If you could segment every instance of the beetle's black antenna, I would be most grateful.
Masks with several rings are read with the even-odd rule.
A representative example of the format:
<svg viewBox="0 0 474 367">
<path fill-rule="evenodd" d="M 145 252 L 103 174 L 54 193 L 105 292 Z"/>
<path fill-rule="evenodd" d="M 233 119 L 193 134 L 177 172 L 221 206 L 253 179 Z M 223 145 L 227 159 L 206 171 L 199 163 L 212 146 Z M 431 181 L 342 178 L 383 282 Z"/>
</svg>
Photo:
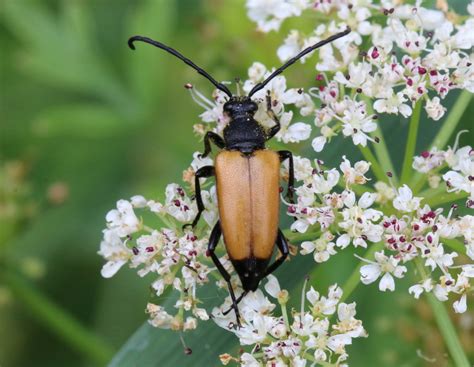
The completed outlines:
<svg viewBox="0 0 474 367">
<path fill-rule="evenodd" d="M 283 72 L 287 68 L 293 64 L 302 57 L 316 49 L 321 47 L 333 41 L 346 35 L 351 32 L 351 29 L 348 27 L 345 31 L 338 33 L 307 48 L 302 51 L 297 55 L 289 60 L 283 65 L 274 71 L 267 79 L 262 82 L 255 85 L 251 91 L 250 91 L 248 96 L 250 97 L 258 91 L 264 88 L 266 84 L 267 84 L 275 77 Z"/>
<path fill-rule="evenodd" d="M 128 46 L 133 50 L 135 50 L 134 42 L 139 41 L 147 43 L 164 50 L 178 58 L 188 65 L 194 69 L 200 74 L 210 81 L 216 88 L 224 92 L 230 97 L 232 97 L 232 94 L 228 88 L 224 85 L 218 82 L 204 70 L 196 65 L 190 60 L 174 49 L 150 38 L 141 36 L 132 36 L 128 41 Z"/>
</svg>

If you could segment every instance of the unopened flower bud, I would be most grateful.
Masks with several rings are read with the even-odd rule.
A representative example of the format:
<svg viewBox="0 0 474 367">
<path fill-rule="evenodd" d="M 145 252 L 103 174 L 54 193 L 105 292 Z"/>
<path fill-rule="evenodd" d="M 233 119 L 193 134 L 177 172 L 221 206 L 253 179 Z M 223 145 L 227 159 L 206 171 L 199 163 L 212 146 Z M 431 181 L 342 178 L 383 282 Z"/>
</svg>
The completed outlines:
<svg viewBox="0 0 474 367">
<path fill-rule="evenodd" d="M 229 364 L 232 360 L 233 359 L 231 355 L 227 353 L 219 355 L 219 358 L 222 364 L 225 365 Z"/>
<path fill-rule="evenodd" d="M 279 303 L 282 305 L 286 304 L 288 302 L 289 296 L 288 291 L 283 289 L 278 293 L 278 297 L 277 298 Z"/>
<path fill-rule="evenodd" d="M 428 178 L 428 182 L 430 187 L 433 188 L 438 188 L 439 186 L 440 180 L 441 182 L 441 177 L 438 175 L 430 175 Z"/>
</svg>

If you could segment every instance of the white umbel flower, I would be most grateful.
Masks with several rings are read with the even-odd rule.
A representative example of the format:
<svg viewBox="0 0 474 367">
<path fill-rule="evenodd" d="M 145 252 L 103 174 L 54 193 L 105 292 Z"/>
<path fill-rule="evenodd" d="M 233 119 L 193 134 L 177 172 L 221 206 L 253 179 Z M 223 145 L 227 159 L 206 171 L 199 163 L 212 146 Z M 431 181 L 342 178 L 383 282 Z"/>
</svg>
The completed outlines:
<svg viewBox="0 0 474 367">
<path fill-rule="evenodd" d="M 382 291 L 394 291 L 395 287 L 394 276 L 398 278 L 402 278 L 408 269 L 405 266 L 399 265 L 399 261 L 392 256 L 387 257 L 382 250 L 381 252 L 375 252 L 375 262 L 363 259 L 370 264 L 361 267 L 360 271 L 362 283 L 369 284 L 375 282 L 382 274 L 382 277 L 379 283 L 379 289 Z"/>
<path fill-rule="evenodd" d="M 398 210 L 408 213 L 412 212 L 417 210 L 420 206 L 421 197 L 414 197 L 412 191 L 407 185 L 403 185 L 402 187 L 398 189 L 398 195 L 394 198 L 393 202 L 393 206 Z"/>
</svg>

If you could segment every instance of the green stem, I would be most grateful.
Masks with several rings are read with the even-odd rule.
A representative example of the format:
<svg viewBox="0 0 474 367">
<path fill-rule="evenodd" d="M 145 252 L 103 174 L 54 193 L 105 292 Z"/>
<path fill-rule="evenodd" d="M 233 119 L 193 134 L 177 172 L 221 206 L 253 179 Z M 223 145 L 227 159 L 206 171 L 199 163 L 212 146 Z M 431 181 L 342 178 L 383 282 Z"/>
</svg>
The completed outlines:
<svg viewBox="0 0 474 367">
<path fill-rule="evenodd" d="M 444 183 L 440 183 L 440 185 L 436 188 L 430 188 L 423 191 L 419 193 L 419 196 L 423 198 L 424 200 L 425 201 L 430 200 L 440 195 L 447 194 L 446 187 Z"/>
<path fill-rule="evenodd" d="M 434 295 L 427 292 L 426 296 L 433 312 L 440 331 L 451 355 L 457 367 L 467 367 L 471 366 L 468 359 L 458 338 L 455 328 L 443 303 L 436 299 Z"/>
<path fill-rule="evenodd" d="M 436 147 L 440 150 L 444 148 L 451 136 L 461 119 L 470 102 L 472 95 L 469 91 L 464 90 L 460 94 L 451 110 L 451 111 L 444 122 L 442 127 L 434 139 L 431 145 L 431 148 Z"/>
<path fill-rule="evenodd" d="M 287 311 L 286 304 L 280 304 L 282 313 L 283 320 L 284 319 L 285 325 L 289 331 L 290 329 L 290 325 Z"/>
<path fill-rule="evenodd" d="M 385 170 L 392 173 L 392 179 L 395 186 L 399 185 L 398 184 L 398 178 L 386 145 L 381 129 L 378 127 L 374 134 L 374 137 L 378 137 L 379 142 L 373 145 L 375 152 L 376 156 L 382 167 L 385 167 Z"/>
<path fill-rule="evenodd" d="M 464 192 L 456 193 L 451 193 L 443 192 L 445 193 L 440 193 L 439 195 L 423 200 L 431 207 L 433 207 L 463 199 L 467 197 L 468 193 Z"/>
<path fill-rule="evenodd" d="M 294 242 L 301 242 L 306 241 L 313 240 L 319 237 L 321 233 L 320 231 L 312 232 L 308 232 L 304 233 L 294 232 L 288 229 L 287 230 L 283 230 L 283 232 L 285 236 L 289 241 Z"/>
<path fill-rule="evenodd" d="M 379 142 L 373 145 L 374 151 L 380 165 L 387 171 L 392 172 L 393 175 L 392 178 L 393 181 L 396 186 L 398 185 L 398 180 L 388 149 L 379 123 L 377 123 L 377 130 L 370 135 L 373 139 L 378 138 Z M 367 114 L 370 115 L 374 114 L 372 103 L 369 98 L 364 98 L 367 108 Z"/>
<path fill-rule="evenodd" d="M 423 174 L 417 171 L 414 172 L 413 177 L 417 177 L 417 175 L 422 175 L 416 180 L 412 179 L 409 185 L 413 192 L 417 193 L 424 187 L 430 176 L 431 175 L 438 175 L 443 169 L 447 167 L 447 164 L 442 164 L 442 165 L 434 169 L 427 173 Z"/>
<path fill-rule="evenodd" d="M 456 251 L 456 252 L 460 254 L 464 254 L 466 253 L 466 249 L 465 245 L 458 240 L 456 239 L 451 239 L 443 238 L 443 243 L 444 243 L 449 247 Z"/>
<path fill-rule="evenodd" d="M 462 91 L 456 101 L 450 112 L 444 122 L 441 129 L 439 131 L 431 144 L 430 149 L 435 147 L 440 150 L 444 149 L 444 148 L 460 121 L 464 113 L 467 108 L 472 97 L 471 93 L 467 91 Z M 410 182 L 410 187 L 419 187 L 419 181 L 426 177 L 426 174 L 423 174 L 416 172 L 413 176 Z"/>
<path fill-rule="evenodd" d="M 64 341 L 83 355 L 92 363 L 99 366 L 106 365 L 112 358 L 114 354 L 112 349 L 102 340 L 97 336 L 88 330 L 69 314 L 55 304 L 39 291 L 35 288 L 19 275 L 8 272 L 5 275 L 6 283 L 24 307 L 28 309 L 35 318 L 45 326 L 60 337 L 60 339 Z"/>
<path fill-rule="evenodd" d="M 457 367 L 469 367 L 470 364 L 459 340 L 454 326 L 452 323 L 448 313 L 443 303 L 438 300 L 432 293 L 426 293 L 426 296 L 434 315 L 440 332 L 453 359 Z M 428 276 L 423 265 L 419 259 L 415 259 L 415 265 L 421 276 L 422 280 L 428 279 Z"/>
<path fill-rule="evenodd" d="M 420 120 L 422 102 L 420 99 L 416 104 L 411 117 L 409 127 L 408 137 L 407 141 L 402 169 L 401 180 L 402 183 L 407 183 L 412 170 L 411 169 L 413 159 L 416 148 L 417 137 Z"/>
<path fill-rule="evenodd" d="M 360 145 L 358 145 L 359 149 L 363 155 L 365 160 L 369 161 L 371 164 L 371 168 L 375 176 L 378 181 L 388 182 L 388 180 L 385 172 L 372 152 L 368 146 L 364 147 Z"/>
</svg>

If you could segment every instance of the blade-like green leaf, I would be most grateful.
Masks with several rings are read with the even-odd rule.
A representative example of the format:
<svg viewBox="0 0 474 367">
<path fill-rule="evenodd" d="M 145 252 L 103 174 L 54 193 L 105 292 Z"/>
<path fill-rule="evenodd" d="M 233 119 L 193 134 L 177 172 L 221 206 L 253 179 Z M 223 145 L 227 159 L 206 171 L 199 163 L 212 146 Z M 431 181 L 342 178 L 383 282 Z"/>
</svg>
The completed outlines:
<svg viewBox="0 0 474 367">
<path fill-rule="evenodd" d="M 128 99 L 123 88 L 94 48 L 94 38 L 90 35 L 89 16 L 86 3 L 76 1 L 64 2 L 64 19 L 68 20 L 60 23 L 51 12 L 38 2 L 31 1 L 9 1 L 4 3 L 4 13 L 7 27 L 17 38 L 27 46 L 27 52 L 18 56 L 18 65 L 35 78 L 51 85 L 87 93 L 104 98 L 108 101 L 116 104 L 119 109 L 125 106 Z"/>
</svg>

